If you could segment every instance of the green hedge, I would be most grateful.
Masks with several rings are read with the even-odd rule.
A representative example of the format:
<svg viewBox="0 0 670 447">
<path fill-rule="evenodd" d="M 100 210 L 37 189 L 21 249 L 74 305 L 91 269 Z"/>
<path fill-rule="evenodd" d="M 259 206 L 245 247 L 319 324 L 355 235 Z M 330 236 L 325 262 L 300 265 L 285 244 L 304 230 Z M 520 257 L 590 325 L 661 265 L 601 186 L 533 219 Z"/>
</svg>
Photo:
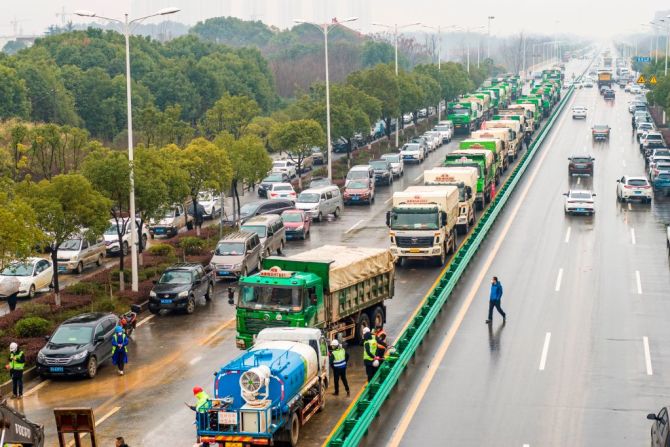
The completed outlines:
<svg viewBox="0 0 670 447">
<path fill-rule="evenodd" d="M 29 317 L 21 319 L 15 326 L 14 329 L 17 335 L 22 338 L 40 337 L 49 334 L 51 326 L 51 323 L 46 319 L 39 317 Z"/>
</svg>

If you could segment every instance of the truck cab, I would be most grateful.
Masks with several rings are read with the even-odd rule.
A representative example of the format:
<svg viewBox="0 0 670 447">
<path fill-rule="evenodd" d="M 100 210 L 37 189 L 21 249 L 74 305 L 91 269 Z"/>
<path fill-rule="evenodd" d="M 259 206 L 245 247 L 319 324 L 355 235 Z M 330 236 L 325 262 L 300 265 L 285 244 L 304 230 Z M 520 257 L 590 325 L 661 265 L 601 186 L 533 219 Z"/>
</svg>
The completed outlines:
<svg viewBox="0 0 670 447">
<path fill-rule="evenodd" d="M 451 152 L 447 155 L 443 164 L 444 167 L 473 167 L 477 169 L 478 175 L 475 199 L 475 206 L 477 210 L 483 210 L 486 204 L 490 202 L 494 183 L 498 177 L 497 167 L 493 160 L 493 154 L 487 150 L 471 149 L 469 150 L 459 150 Z"/>
</svg>

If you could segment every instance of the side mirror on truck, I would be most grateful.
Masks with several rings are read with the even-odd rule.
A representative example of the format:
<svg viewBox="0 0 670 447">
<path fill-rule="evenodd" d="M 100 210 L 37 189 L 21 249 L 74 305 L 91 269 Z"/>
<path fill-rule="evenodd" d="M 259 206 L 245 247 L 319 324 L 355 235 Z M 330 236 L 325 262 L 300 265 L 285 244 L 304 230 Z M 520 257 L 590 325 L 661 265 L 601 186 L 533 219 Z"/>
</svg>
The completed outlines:
<svg viewBox="0 0 670 447">
<path fill-rule="evenodd" d="M 443 211 L 442 210 L 440 214 L 441 218 L 441 226 L 446 226 L 448 222 L 447 216 L 447 212 Z"/>
<path fill-rule="evenodd" d="M 385 215 L 386 226 L 389 227 L 390 227 L 391 211 L 387 211 Z"/>
</svg>

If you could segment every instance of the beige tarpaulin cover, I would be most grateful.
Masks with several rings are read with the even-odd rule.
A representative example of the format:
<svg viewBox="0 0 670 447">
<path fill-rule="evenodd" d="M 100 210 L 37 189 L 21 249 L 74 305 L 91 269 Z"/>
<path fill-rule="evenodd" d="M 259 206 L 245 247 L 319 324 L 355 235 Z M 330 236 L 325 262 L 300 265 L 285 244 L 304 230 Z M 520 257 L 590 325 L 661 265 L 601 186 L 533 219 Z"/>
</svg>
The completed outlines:
<svg viewBox="0 0 670 447">
<path fill-rule="evenodd" d="M 334 292 L 352 285 L 368 278 L 376 276 L 394 269 L 393 257 L 389 250 L 385 249 L 339 246 L 327 245 L 287 257 L 287 259 L 301 261 L 313 261 L 322 262 L 335 261 L 330 264 L 330 293 Z"/>
</svg>

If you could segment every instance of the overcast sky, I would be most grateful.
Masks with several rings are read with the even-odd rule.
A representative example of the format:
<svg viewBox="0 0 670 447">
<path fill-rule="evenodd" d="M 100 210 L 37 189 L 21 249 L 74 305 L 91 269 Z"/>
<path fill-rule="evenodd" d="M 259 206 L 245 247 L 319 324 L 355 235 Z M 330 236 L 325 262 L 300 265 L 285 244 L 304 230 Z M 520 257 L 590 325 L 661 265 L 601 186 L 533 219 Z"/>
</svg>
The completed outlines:
<svg viewBox="0 0 670 447">
<path fill-rule="evenodd" d="M 486 26 L 488 15 L 496 16 L 491 25 L 492 34 L 542 33 L 547 34 L 566 33 L 608 38 L 612 35 L 645 30 L 640 24 L 649 22 L 657 11 L 670 8 L 669 3 L 663 0 L 637 0 L 633 2 L 614 2 L 610 0 L 518 0 L 509 2 L 497 0 L 459 1 L 447 0 L 73 0 L 0 0 L 3 4 L 0 19 L 0 36 L 13 35 L 12 21 L 16 20 L 18 29 L 25 34 L 41 34 L 49 24 L 61 24 L 60 12 L 71 13 L 78 9 L 94 10 L 100 15 L 119 17 L 128 10 L 134 16 L 149 14 L 166 6 L 177 6 L 183 10 L 172 17 L 176 21 L 191 24 L 209 17 L 224 15 L 232 15 L 245 19 L 255 18 L 284 28 L 295 18 L 322 20 L 332 17 L 359 16 L 361 21 L 353 27 L 365 32 L 378 30 L 371 26 L 371 22 L 400 23 L 421 22 L 431 26 L 459 24 L 464 27 Z M 66 20 L 79 21 L 83 19 L 69 15 Z"/>
</svg>

